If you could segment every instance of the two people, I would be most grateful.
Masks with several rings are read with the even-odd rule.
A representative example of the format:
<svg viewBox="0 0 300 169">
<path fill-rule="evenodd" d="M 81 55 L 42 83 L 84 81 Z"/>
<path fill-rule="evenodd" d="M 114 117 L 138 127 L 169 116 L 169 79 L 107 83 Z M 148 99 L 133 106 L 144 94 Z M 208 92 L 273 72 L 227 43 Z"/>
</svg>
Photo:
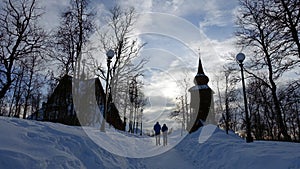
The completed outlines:
<svg viewBox="0 0 300 169">
<path fill-rule="evenodd" d="M 167 141 L 168 127 L 164 123 L 162 128 L 159 123 L 158 121 L 154 126 L 154 128 L 153 128 L 155 132 L 156 145 L 160 145 L 160 133 L 162 130 L 163 136 L 163 146 L 166 146 L 167 145 Z"/>
</svg>

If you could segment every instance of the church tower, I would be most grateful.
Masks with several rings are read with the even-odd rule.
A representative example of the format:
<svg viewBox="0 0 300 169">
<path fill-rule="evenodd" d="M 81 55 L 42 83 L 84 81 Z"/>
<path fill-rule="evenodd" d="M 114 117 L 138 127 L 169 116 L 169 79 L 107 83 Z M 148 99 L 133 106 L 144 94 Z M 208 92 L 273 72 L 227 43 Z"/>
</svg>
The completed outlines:
<svg viewBox="0 0 300 169">
<path fill-rule="evenodd" d="M 197 73 L 194 79 L 195 86 L 196 85 L 203 85 L 202 87 L 206 86 L 208 87 L 207 85 L 209 81 L 209 79 L 204 73 L 202 65 L 200 56 L 199 55 L 198 69 Z"/>
<path fill-rule="evenodd" d="M 209 86 L 208 85 L 209 79 L 205 74 L 203 70 L 202 61 L 201 63 L 200 53 L 199 55 L 198 70 L 196 75 L 194 79 L 194 83 L 195 85 L 189 89 L 189 90 L 191 97 L 190 103 L 191 111 L 191 118 L 187 128 L 190 133 L 195 131 L 199 129 L 200 127 L 204 125 L 204 123 L 206 120 L 212 106 L 213 92 Z"/>
</svg>

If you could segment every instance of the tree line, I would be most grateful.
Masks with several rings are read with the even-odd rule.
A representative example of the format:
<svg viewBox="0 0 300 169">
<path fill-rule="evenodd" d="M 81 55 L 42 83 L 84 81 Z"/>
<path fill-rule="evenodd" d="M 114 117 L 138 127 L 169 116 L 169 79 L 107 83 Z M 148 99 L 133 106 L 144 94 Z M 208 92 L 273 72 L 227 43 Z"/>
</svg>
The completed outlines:
<svg viewBox="0 0 300 169">
<path fill-rule="evenodd" d="M 104 17 L 104 25 L 97 25 L 96 19 L 97 13 L 91 8 L 89 0 L 71 0 L 68 6 L 60 15 L 60 24 L 50 31 L 41 26 L 41 21 L 44 11 L 37 0 L 25 0 L 19 1 L 3 0 L 1 4 L 0 21 L 0 115 L 20 117 L 25 118 L 33 112 L 37 111 L 53 91 L 59 78 L 66 74 L 81 79 L 88 79 L 96 76 L 101 79 L 106 80 L 106 60 L 99 61 L 97 57 L 106 58 L 105 54 L 108 49 L 113 49 L 115 53 L 112 69 L 109 75 L 111 79 L 109 89 L 111 94 L 109 98 L 111 102 L 115 102 L 123 118 L 134 123 L 142 117 L 142 110 L 146 102 L 142 92 L 142 82 L 137 79 L 134 90 L 138 91 L 140 97 L 134 97 L 133 91 L 129 92 L 131 82 L 142 76 L 146 59 L 142 59 L 137 63 L 133 62 L 145 44 L 129 37 L 136 19 L 136 14 L 133 8 L 123 9 L 119 6 L 114 6 Z M 300 141 L 299 94 L 299 77 L 300 51 L 299 32 L 300 4 L 299 0 L 240 0 L 239 10 L 237 12 L 236 27 L 237 46 L 241 47 L 247 58 L 244 64 L 246 79 L 247 99 L 249 103 L 249 109 L 252 133 L 256 139 L 268 139 L 277 140 Z M 245 129 L 245 119 L 239 74 L 240 70 L 234 58 L 236 54 L 230 54 L 223 70 L 216 79 L 215 112 L 219 120 L 219 125 L 224 127 L 226 131 L 231 130 L 237 131 Z M 178 96 L 178 111 L 173 112 L 173 116 L 183 115 L 182 125 L 184 129 L 190 118 L 187 92 L 189 79 L 186 77 L 180 82 L 183 89 L 182 96 Z M 96 34 L 96 41 L 100 43 L 94 43 L 93 38 Z M 140 112 L 133 115 L 132 112 Z"/>
<path fill-rule="evenodd" d="M 131 32 L 136 18 L 136 13 L 134 8 L 123 9 L 119 6 L 114 6 L 108 13 L 104 13 L 101 17 L 106 19 L 101 20 L 101 25 L 97 24 L 97 12 L 92 8 L 90 0 L 70 0 L 68 5 L 59 16 L 59 25 L 50 30 L 46 30 L 41 24 L 41 20 L 45 11 L 38 0 L 24 0 L 20 1 L 8 0 L 1 1 L 0 24 L 0 37 L 1 41 L 0 48 L 0 115 L 26 118 L 41 107 L 42 103 L 46 101 L 54 90 L 60 78 L 66 75 L 83 80 L 97 77 L 105 81 L 107 69 L 106 65 L 106 52 L 110 49 L 114 50 L 115 55 L 109 76 L 111 80 L 109 84 L 110 102 L 114 102 L 118 109 L 122 110 L 124 118 L 129 117 L 126 113 L 126 108 L 133 104 L 129 100 L 129 79 L 142 76 L 142 69 L 147 60 L 141 59 L 137 64 L 132 61 L 139 56 L 139 52 L 144 45 L 139 43 L 137 39 L 129 38 Z M 142 103 L 136 104 L 135 107 L 141 108 Z M 140 92 L 139 100 L 142 100 L 142 92 Z M 143 84 L 139 82 L 139 87 Z"/>
<path fill-rule="evenodd" d="M 247 58 L 244 64 L 244 69 L 246 72 L 246 89 L 248 106 L 251 122 L 251 131 L 256 139 L 263 139 L 293 141 L 300 141 L 300 125 L 299 121 L 300 89 L 299 77 L 300 49 L 299 36 L 300 0 L 253 0 L 239 0 L 240 6 L 236 21 L 237 27 L 236 34 L 238 46 L 242 47 Z M 245 129 L 245 118 L 244 111 L 242 107 L 240 78 L 238 74 L 240 70 L 235 62 L 235 54 L 230 55 L 228 64 L 224 65 L 224 71 L 218 77 L 225 77 L 225 83 L 218 86 L 218 97 L 216 103 L 216 110 L 221 116 L 221 124 L 227 130 L 238 130 Z"/>
<path fill-rule="evenodd" d="M 236 16 L 236 27 L 235 36 L 237 39 L 236 46 L 241 49 L 246 55 L 244 66 L 246 86 L 246 92 L 251 124 L 251 132 L 254 138 L 260 140 L 269 140 L 300 141 L 300 116 L 299 112 L 300 100 L 299 66 L 300 62 L 299 24 L 300 16 L 300 0 L 239 0 L 239 6 Z M 230 53 L 224 57 L 225 62 L 221 71 L 216 73 L 212 83 L 214 84 L 214 109 L 209 114 L 214 116 L 217 124 L 227 132 L 231 131 L 238 132 L 245 137 L 246 123 L 244 105 L 240 73 L 241 70 L 236 60 L 236 54 Z M 184 131 L 190 118 L 189 99 L 187 96 L 187 90 L 191 85 L 191 79 L 190 75 L 185 74 L 179 84 L 183 92 L 176 98 L 177 102 L 175 110 L 170 113 L 170 117 L 179 121 L 182 125 Z"/>
</svg>

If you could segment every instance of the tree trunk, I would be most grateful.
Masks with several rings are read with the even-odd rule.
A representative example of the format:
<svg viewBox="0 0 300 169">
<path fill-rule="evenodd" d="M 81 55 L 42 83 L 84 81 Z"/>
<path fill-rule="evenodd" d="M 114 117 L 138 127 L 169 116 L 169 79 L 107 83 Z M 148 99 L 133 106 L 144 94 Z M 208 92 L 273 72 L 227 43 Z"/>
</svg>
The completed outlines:
<svg viewBox="0 0 300 169">
<path fill-rule="evenodd" d="M 279 131 L 278 136 L 279 138 L 281 133 L 282 134 L 284 138 L 282 138 L 286 141 L 291 141 L 291 137 L 290 136 L 287 132 L 286 125 L 285 126 L 283 120 L 282 116 L 282 112 L 280 108 L 280 103 L 277 96 L 276 90 L 276 86 L 275 85 L 272 89 L 272 94 L 275 106 L 277 124 L 279 128 Z M 280 139 L 280 138 L 277 139 L 281 140 Z M 272 86 L 274 85 L 273 83 Z"/>
</svg>

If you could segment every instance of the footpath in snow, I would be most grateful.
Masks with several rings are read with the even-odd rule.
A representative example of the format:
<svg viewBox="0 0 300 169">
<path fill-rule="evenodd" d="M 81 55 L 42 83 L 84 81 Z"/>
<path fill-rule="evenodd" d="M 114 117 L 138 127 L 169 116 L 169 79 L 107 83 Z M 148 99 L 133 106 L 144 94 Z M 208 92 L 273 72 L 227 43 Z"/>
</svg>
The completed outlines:
<svg viewBox="0 0 300 169">
<path fill-rule="evenodd" d="M 160 146 L 155 146 L 155 141 L 153 137 L 132 135 L 109 128 L 105 134 L 94 128 L 68 126 L 56 123 L 31 121 L 14 118 L 0 117 L 0 169 L 25 169 L 29 168 L 34 169 L 47 168 L 51 169 L 70 168 L 80 169 L 85 168 L 91 169 L 100 168 L 135 168 L 154 169 L 197 168 L 229 169 L 233 168 L 244 169 L 300 169 L 300 144 L 296 143 L 263 141 L 255 141 L 252 143 L 247 143 L 233 133 L 226 135 L 225 132 L 212 125 L 205 126 L 193 134 L 186 134 L 180 137 L 180 132 L 173 132 L 169 137 L 170 144 L 166 147 Z"/>
</svg>

